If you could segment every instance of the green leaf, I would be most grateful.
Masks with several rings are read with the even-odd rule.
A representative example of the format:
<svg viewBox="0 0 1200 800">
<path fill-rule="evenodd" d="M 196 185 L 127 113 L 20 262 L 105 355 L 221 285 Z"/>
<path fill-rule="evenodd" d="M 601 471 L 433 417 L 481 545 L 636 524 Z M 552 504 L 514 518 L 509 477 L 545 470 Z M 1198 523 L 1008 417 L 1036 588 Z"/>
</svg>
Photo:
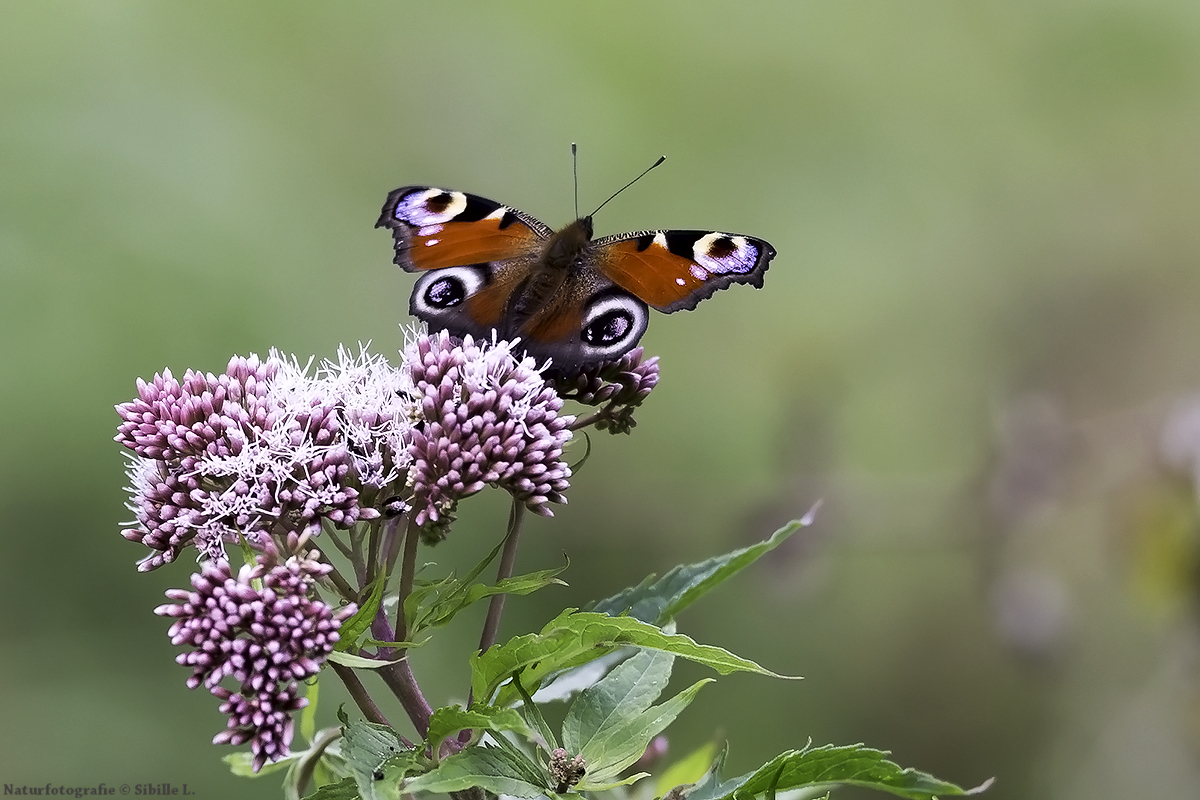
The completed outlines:
<svg viewBox="0 0 1200 800">
<path fill-rule="evenodd" d="M 387 726 L 363 721 L 347 723 L 344 710 L 339 710 L 339 718 L 343 720 L 344 728 L 340 751 L 356 781 L 363 800 L 394 800 L 398 798 L 401 779 L 420 764 L 423 756 L 419 752 L 405 748 L 394 731 Z"/>
<path fill-rule="evenodd" d="M 419 641 L 408 640 L 392 641 L 386 641 L 369 638 L 362 640 L 362 647 L 377 647 L 408 650 L 422 647 L 429 642 L 432 637 L 427 637 Z"/>
<path fill-rule="evenodd" d="M 301 755 L 297 753 L 292 753 L 287 757 L 275 762 L 267 762 L 256 774 L 253 770 L 253 754 L 249 752 L 235 752 L 223 756 L 221 760 L 228 765 L 232 774 L 239 777 L 250 778 L 257 778 L 289 768 Z"/>
<path fill-rule="evenodd" d="M 687 795 L 687 800 L 742 800 L 766 794 L 774 782 L 776 791 L 823 787 L 835 784 L 850 785 L 878 790 L 911 800 L 935 800 L 940 797 L 973 795 L 982 792 L 992 784 L 991 780 L 973 789 L 967 790 L 911 768 L 905 769 L 887 759 L 888 753 L 859 745 L 843 746 L 829 745 L 800 751 L 788 751 L 776 757 L 755 772 L 724 782 L 717 780 L 715 775 Z"/>
<path fill-rule="evenodd" d="M 675 763 L 659 776 L 655 782 L 654 793 L 656 797 L 661 797 L 671 789 L 683 785 L 694 784 L 700 781 L 714 761 L 718 746 L 716 742 L 709 742 Z"/>
<path fill-rule="evenodd" d="M 465 729 L 493 731 L 512 731 L 532 739 L 532 733 L 518 711 L 510 708 L 501 708 L 483 705 L 474 705 L 468 710 L 456 705 L 436 709 L 431 716 L 426 740 L 435 758 L 442 743 L 449 737 Z"/>
<path fill-rule="evenodd" d="M 603 614 L 566 609 L 539 632 L 517 637 L 504 644 L 471 656 L 472 685 L 476 698 L 490 699 L 502 682 L 519 671 L 526 687 L 535 689 L 548 674 L 592 660 L 612 648 L 629 645 L 668 652 L 711 667 L 722 675 L 740 671 L 752 672 L 774 677 L 784 677 L 720 648 L 699 644 L 682 634 L 667 635 L 654 626 L 629 617 L 611 617 Z M 511 685 L 501 692 L 494 705 L 509 706 L 518 694 Z"/>
<path fill-rule="evenodd" d="M 615 781 L 596 783 L 585 779 L 582 783 L 575 787 L 573 791 L 578 791 L 583 788 L 590 792 L 601 792 L 618 787 L 632 784 L 650 776 L 650 773 L 643 772 L 639 772 Z"/>
<path fill-rule="evenodd" d="M 637 652 L 637 648 L 628 647 L 617 649 L 579 666 L 557 672 L 550 676 L 537 691 L 532 698 L 535 703 L 543 704 L 555 701 L 565 701 L 600 681 L 614 666 Z"/>
<path fill-rule="evenodd" d="M 447 793 L 478 786 L 490 792 L 518 797 L 535 797 L 548 794 L 549 790 L 545 774 L 537 765 L 510 749 L 475 746 L 465 749 L 445 759 L 432 771 L 407 781 L 403 789 L 407 795 L 420 792 Z"/>
<path fill-rule="evenodd" d="M 360 800 L 360 795 L 354 778 L 346 778 L 338 782 L 319 787 L 315 792 L 306 796 L 303 800 Z"/>
<path fill-rule="evenodd" d="M 555 577 L 567 568 L 563 567 L 508 578 L 494 585 L 472 584 L 464 591 L 456 591 L 450 596 L 435 603 L 421 613 L 416 623 L 415 633 L 447 624 L 460 612 L 471 605 L 483 599 L 500 594 L 526 595 L 550 585 L 568 585 Z"/>
<path fill-rule="evenodd" d="M 336 650 L 328 654 L 327 660 L 347 667 L 358 669 L 379 669 L 390 665 L 404 659 L 386 660 L 369 658 L 346 652 L 340 652 Z"/>
<path fill-rule="evenodd" d="M 629 616 L 653 624 L 662 624 L 720 584 L 732 577 L 778 546 L 796 531 L 811 524 L 817 505 L 801 519 L 793 521 L 777 531 L 766 541 L 694 564 L 675 567 L 656 580 L 653 574 L 641 582 L 595 604 L 590 610 L 614 616 L 627 612 Z"/>
<path fill-rule="evenodd" d="M 461 581 L 453 574 L 437 580 L 418 583 L 405 600 L 405 610 L 406 628 L 411 636 L 420 629 L 419 617 L 428 597 L 436 598 L 432 603 L 446 602 L 450 598 L 461 592 L 475 581 L 482 572 L 492 563 L 502 550 L 505 540 L 503 539 L 479 562 L 475 565 Z"/>
<path fill-rule="evenodd" d="M 350 618 L 343 623 L 339 629 L 339 639 L 334 650 L 343 652 L 355 649 L 359 637 L 368 630 L 378 611 L 387 578 L 386 572 L 382 568 L 372 586 L 370 595 Z"/>
<path fill-rule="evenodd" d="M 331 750 L 342 737 L 341 728 L 328 728 L 315 733 L 310 748 L 302 752 L 289 770 L 283 784 L 285 800 L 300 800 L 302 788 L 308 785 L 309 781 L 314 781 L 318 786 L 329 783 L 333 783 L 345 777 L 350 777 L 340 754 L 335 755 Z"/>
<path fill-rule="evenodd" d="M 315 678 L 306 682 L 305 696 L 308 702 L 301 712 L 300 732 L 306 742 L 312 743 L 315 732 L 315 717 L 319 699 L 319 680 Z"/>
<path fill-rule="evenodd" d="M 709 680 L 699 682 L 659 706 L 652 705 L 665 688 L 670 678 L 674 656 L 660 651 L 643 651 L 621 664 L 599 683 L 583 692 L 570 708 L 563 723 L 563 744 L 568 753 L 581 755 L 587 764 L 586 776 L 576 790 L 597 790 L 640 758 L 653 738 L 669 725 Z"/>
<path fill-rule="evenodd" d="M 541 737 L 544 748 L 550 750 L 558 749 L 558 740 L 553 731 L 545 719 L 540 710 L 524 687 L 519 674 L 514 674 L 512 684 L 520 695 L 522 702 L 522 711 L 527 719 L 532 723 L 535 729 Z"/>
</svg>

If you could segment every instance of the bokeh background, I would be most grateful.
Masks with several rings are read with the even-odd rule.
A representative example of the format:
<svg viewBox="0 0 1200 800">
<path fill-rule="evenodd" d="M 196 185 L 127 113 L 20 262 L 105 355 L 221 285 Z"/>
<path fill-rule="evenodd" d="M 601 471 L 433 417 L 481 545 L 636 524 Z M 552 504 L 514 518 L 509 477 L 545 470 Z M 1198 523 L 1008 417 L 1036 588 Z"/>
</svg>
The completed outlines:
<svg viewBox="0 0 1200 800">
<path fill-rule="evenodd" d="M 558 225 L 571 219 L 570 141 L 580 142 L 580 202 L 589 209 L 664 152 L 668 163 L 603 211 L 597 233 L 654 227 L 709 227 L 762 235 L 780 251 L 761 292 L 735 286 L 692 313 L 654 319 L 643 344 L 662 359 L 662 378 L 631 437 L 600 438 L 556 519 L 530 523 L 521 568 L 571 562 L 568 587 L 509 602 L 507 635 L 538 627 L 559 608 L 605 595 L 654 571 L 748 544 L 825 498 L 818 524 L 681 619 L 683 631 L 808 680 L 793 684 L 735 675 L 701 694 L 670 742 L 676 756 L 718 734 L 732 741 L 731 771 L 748 770 L 784 747 L 862 741 L 964 786 L 997 776 L 989 797 L 1079 799 L 1200 796 L 1200 649 L 1197 645 L 1196 425 L 1187 405 L 1200 382 L 1200 5 L 1184 0 L 897 2 L 314 3 L 13 2 L 0 11 L 0 672 L 0 784 L 186 782 L 204 797 L 278 797 L 275 777 L 253 783 L 230 777 L 207 741 L 224 723 L 209 695 L 187 691 L 155 606 L 167 587 L 185 585 L 188 563 L 136 575 L 139 548 L 120 538 L 124 479 L 112 405 L 134 396 L 134 380 L 165 368 L 221 371 L 230 355 L 278 349 L 322 358 L 360 340 L 394 354 L 412 280 L 392 266 L 389 236 L 371 228 L 388 189 L 424 181 L 488 195 Z M 469 563 L 502 534 L 506 503 L 487 493 L 467 502 L 452 540 L 429 556 L 447 567 Z M 462 697 L 476 621 L 462 620 L 438 651 L 416 653 L 414 666 L 436 701 Z M 337 692 L 323 692 L 322 719 L 330 721 Z"/>
</svg>

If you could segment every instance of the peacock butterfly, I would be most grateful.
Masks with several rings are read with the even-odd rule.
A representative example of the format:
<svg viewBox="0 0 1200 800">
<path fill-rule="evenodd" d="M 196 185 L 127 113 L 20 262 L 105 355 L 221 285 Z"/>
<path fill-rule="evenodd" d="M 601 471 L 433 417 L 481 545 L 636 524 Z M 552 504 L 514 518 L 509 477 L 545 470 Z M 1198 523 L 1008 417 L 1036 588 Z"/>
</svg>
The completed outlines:
<svg viewBox="0 0 1200 800">
<path fill-rule="evenodd" d="M 593 239 L 593 212 L 555 231 L 530 215 L 477 195 L 431 186 L 404 186 L 389 193 L 376 226 L 392 229 L 396 264 L 407 271 L 421 273 L 410 296 L 410 313 L 428 323 L 431 330 L 490 339 L 493 331 L 503 339 L 521 338 L 523 351 L 539 360 L 550 359 L 552 370 L 568 375 L 595 363 L 616 360 L 635 347 L 648 326 L 648 306 L 666 313 L 693 309 L 702 300 L 734 283 L 748 283 L 761 289 L 765 271 L 777 251 L 763 239 L 717 231 L 683 230 L 638 231 Z"/>
</svg>

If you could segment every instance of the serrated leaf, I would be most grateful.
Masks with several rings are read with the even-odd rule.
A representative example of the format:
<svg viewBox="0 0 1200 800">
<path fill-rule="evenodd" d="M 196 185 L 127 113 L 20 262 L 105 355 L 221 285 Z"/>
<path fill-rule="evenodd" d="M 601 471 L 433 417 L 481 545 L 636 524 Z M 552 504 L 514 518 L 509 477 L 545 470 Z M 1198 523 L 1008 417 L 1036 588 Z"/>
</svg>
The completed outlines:
<svg viewBox="0 0 1200 800">
<path fill-rule="evenodd" d="M 386 572 L 381 569 L 372 585 L 370 594 L 351 617 L 341 624 L 339 631 L 339 639 L 335 646 L 335 650 L 343 652 L 356 649 L 358 638 L 369 629 L 378 612 L 387 578 Z"/>
<path fill-rule="evenodd" d="M 627 721 L 637 718 L 648 710 L 666 687 L 669 681 L 674 660 L 673 655 L 659 651 L 641 651 L 614 669 L 605 678 L 581 693 L 568 710 L 562 725 L 563 746 L 569 754 L 584 755 L 589 775 L 600 769 L 595 748 Z"/>
<path fill-rule="evenodd" d="M 665 634 L 657 627 L 629 617 L 611 617 L 603 614 L 566 609 L 539 632 L 517 637 L 504 644 L 471 656 L 472 685 L 476 698 L 488 699 L 506 679 L 519 671 L 526 687 L 536 689 L 547 675 L 564 668 L 578 666 L 613 648 L 629 645 L 668 652 L 708 666 L 723 675 L 743 671 L 775 677 L 784 677 L 720 648 L 699 644 L 682 634 Z M 518 695 L 514 687 L 505 687 L 494 704 L 503 706 L 510 705 Z"/>
<path fill-rule="evenodd" d="M 720 584 L 732 577 L 778 546 L 799 529 L 811 524 L 816 507 L 803 518 L 793 521 L 777 531 L 765 541 L 693 564 L 676 566 L 657 579 L 652 575 L 641 582 L 595 604 L 590 610 L 614 616 L 627 612 L 629 616 L 653 624 L 662 624 Z"/>
<path fill-rule="evenodd" d="M 450 596 L 433 604 L 419 614 L 414 633 L 448 624 L 458 613 L 477 602 L 498 594 L 526 595 L 550 585 L 567 585 L 556 577 L 566 568 L 562 567 L 507 578 L 494 585 L 472 584 L 463 591 L 456 591 Z"/>
<path fill-rule="evenodd" d="M 642 756 L 650 742 L 672 722 L 711 679 L 700 681 L 658 706 L 649 705 L 665 687 L 670 671 L 669 656 L 659 653 L 643 653 L 622 664 L 597 686 L 580 696 L 572 708 L 582 703 L 588 706 L 582 714 L 585 722 L 582 727 L 572 726 L 572 744 L 567 744 L 567 725 L 564 721 L 564 745 L 569 753 L 579 752 L 587 764 L 587 772 L 577 791 L 599 790 Z M 668 660 L 664 676 L 661 663 L 650 665 L 650 661 Z M 641 667 L 646 667 L 647 677 L 642 681 Z"/>
<path fill-rule="evenodd" d="M 754 772 L 728 781 L 710 780 L 687 795 L 687 800 L 742 800 L 765 794 L 773 785 L 776 791 L 824 787 L 834 784 L 851 785 L 882 791 L 911 800 L 935 800 L 940 797 L 975 795 L 990 786 L 991 780 L 973 789 L 967 790 L 911 768 L 903 768 L 886 758 L 888 753 L 859 745 L 843 746 L 827 746 L 783 753 Z"/>
<path fill-rule="evenodd" d="M 411 794 L 420 792 L 447 793 L 479 786 L 492 793 L 525 798 L 542 796 L 549 792 L 545 774 L 536 764 L 510 750 L 492 747 L 472 746 L 443 760 L 434 770 L 405 782 L 403 792 Z"/>
<path fill-rule="evenodd" d="M 303 800 L 360 800 L 360 796 L 356 782 L 353 778 L 346 778 L 336 783 L 328 784 L 320 787 L 314 792 L 306 796 Z"/>
<path fill-rule="evenodd" d="M 709 742 L 673 764 L 656 779 L 654 791 L 655 796 L 660 797 L 672 789 L 678 786 L 698 783 L 713 763 L 717 750 L 717 742 Z"/>
<path fill-rule="evenodd" d="M 636 652 L 636 648 L 621 648 L 572 669 L 562 671 L 548 677 L 549 681 L 534 693 L 532 698 L 535 703 L 542 704 L 554 701 L 564 701 L 598 683 L 615 665 L 628 658 Z"/>
<path fill-rule="evenodd" d="M 420 754 L 403 746 L 396 733 L 387 726 L 362 721 L 345 724 L 340 751 L 356 781 L 363 800 L 395 800 L 399 795 L 400 779 L 420 762 Z"/>
<path fill-rule="evenodd" d="M 425 607 L 427 598 L 434 597 L 432 604 L 446 601 L 464 590 L 492 563 L 502 550 L 505 539 L 501 541 L 479 562 L 473 567 L 461 581 L 453 574 L 437 580 L 418 582 L 405 601 L 406 630 L 413 634 L 420 629 L 419 617 L 423 613 L 421 609 Z"/>
<path fill-rule="evenodd" d="M 464 729 L 484 730 L 497 732 L 504 731 L 512 731 L 528 738 L 534 738 L 525 721 L 515 709 L 489 706 L 477 704 L 467 710 L 458 705 L 439 708 L 434 711 L 430 718 L 426 740 L 435 758 L 441 745 L 446 739 Z"/>
</svg>

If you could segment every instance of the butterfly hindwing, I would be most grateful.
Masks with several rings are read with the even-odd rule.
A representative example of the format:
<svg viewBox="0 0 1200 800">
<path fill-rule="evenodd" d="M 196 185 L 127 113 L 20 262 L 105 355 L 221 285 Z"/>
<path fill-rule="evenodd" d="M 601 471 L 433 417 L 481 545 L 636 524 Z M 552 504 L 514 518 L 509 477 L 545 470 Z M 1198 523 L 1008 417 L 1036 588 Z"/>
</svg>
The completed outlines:
<svg viewBox="0 0 1200 800">
<path fill-rule="evenodd" d="M 568 373 L 586 364 L 616 360 L 635 346 L 648 326 L 649 313 L 645 303 L 619 287 L 595 269 L 585 268 L 571 273 L 547 303 L 514 332 L 526 343 L 527 351 L 540 359 L 549 358 L 556 369 Z"/>
<path fill-rule="evenodd" d="M 747 283 L 761 289 L 763 276 L 776 250 L 766 241 L 749 236 L 712 231 L 683 230 L 630 232 L 603 238 L 594 243 L 597 269 L 619 286 L 658 310 L 667 313 L 693 309 L 702 300 L 734 283 Z"/>
<path fill-rule="evenodd" d="M 504 260 L 429 270 L 419 276 L 410 297 L 410 313 L 428 323 L 431 331 L 446 329 L 457 335 L 469 334 L 477 338 L 490 339 L 494 329 L 502 336 L 508 336 L 505 313 L 510 296 L 528 272 L 530 262 L 537 258 L 535 254 Z"/>
<path fill-rule="evenodd" d="M 491 200 L 467 193 L 426 186 L 407 186 L 391 191 L 376 226 L 390 228 L 394 238 L 396 264 L 411 272 L 486 263 L 516 258 L 537 250 L 541 243 L 551 232 L 544 224 L 529 216 Z"/>
</svg>

